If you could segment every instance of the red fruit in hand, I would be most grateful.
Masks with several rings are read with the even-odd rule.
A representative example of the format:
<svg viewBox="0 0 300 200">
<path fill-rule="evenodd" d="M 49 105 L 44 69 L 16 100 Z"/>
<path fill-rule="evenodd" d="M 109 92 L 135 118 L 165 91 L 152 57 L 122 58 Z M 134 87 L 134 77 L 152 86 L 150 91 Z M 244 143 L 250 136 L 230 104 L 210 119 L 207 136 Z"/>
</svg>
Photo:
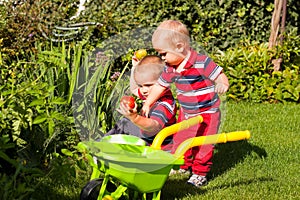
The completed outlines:
<svg viewBox="0 0 300 200">
<path fill-rule="evenodd" d="M 124 102 L 122 103 L 127 104 L 130 109 L 133 109 L 135 106 L 135 101 L 134 97 L 130 96 L 124 96 L 121 98 L 121 102 Z"/>
</svg>

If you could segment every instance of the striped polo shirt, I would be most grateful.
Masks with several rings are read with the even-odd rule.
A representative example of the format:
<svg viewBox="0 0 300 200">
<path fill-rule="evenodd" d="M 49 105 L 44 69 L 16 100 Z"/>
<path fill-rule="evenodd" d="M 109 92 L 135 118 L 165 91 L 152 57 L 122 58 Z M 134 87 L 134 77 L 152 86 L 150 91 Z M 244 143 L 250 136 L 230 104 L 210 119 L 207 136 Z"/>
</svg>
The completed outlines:
<svg viewBox="0 0 300 200">
<path fill-rule="evenodd" d="M 176 102 L 174 98 L 170 89 L 167 89 L 161 97 L 154 103 L 150 109 L 149 116 L 149 118 L 156 120 L 161 126 L 163 128 L 164 128 L 173 124 L 176 123 L 176 110 L 177 112 Z M 153 133 L 147 132 L 141 129 L 141 133 L 145 136 L 144 140 L 145 140 L 150 144 L 152 144 L 152 142 L 157 133 L 157 132 Z M 138 90 L 139 98 L 145 101 L 145 97 L 143 97 L 140 91 L 141 90 Z M 168 137 L 163 144 L 167 144 L 171 141 L 172 137 Z M 149 137 L 148 136 L 148 135 L 154 135 Z"/>
<path fill-rule="evenodd" d="M 212 113 L 217 111 L 220 104 L 220 101 L 217 93 L 215 93 L 215 86 L 213 81 L 222 73 L 222 68 L 212 61 L 212 59 L 205 55 L 199 54 L 191 48 L 191 54 L 184 68 L 180 73 L 176 71 L 174 67 L 166 66 L 165 67 L 158 81 L 159 84 L 164 87 L 170 87 L 170 84 L 174 82 L 177 89 L 177 98 L 182 110 L 184 114 L 190 116 L 202 113 Z"/>
</svg>

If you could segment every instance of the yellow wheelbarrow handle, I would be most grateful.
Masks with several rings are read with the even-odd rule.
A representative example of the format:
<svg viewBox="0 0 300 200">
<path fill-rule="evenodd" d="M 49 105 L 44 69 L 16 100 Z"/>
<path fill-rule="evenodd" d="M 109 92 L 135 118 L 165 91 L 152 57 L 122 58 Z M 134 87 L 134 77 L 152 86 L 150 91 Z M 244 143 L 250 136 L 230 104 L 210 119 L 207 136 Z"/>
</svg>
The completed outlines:
<svg viewBox="0 0 300 200">
<path fill-rule="evenodd" d="M 176 150 L 174 154 L 174 157 L 178 158 L 182 157 L 187 150 L 193 147 L 208 144 L 226 143 L 227 142 L 242 140 L 251 138 L 250 137 L 250 131 L 246 130 L 244 131 L 239 131 L 227 133 L 222 133 L 213 135 L 205 136 L 200 136 L 188 139 L 181 143 Z M 152 144 L 151 147 L 155 149 L 161 149 L 161 145 L 163 142 L 167 137 L 176 133 L 179 131 L 184 130 L 192 126 L 203 122 L 203 116 L 199 115 L 188 119 L 172 125 L 163 129 L 158 133 L 154 139 Z"/>
<path fill-rule="evenodd" d="M 209 144 L 213 144 L 230 142 L 235 141 L 247 139 L 251 138 L 250 137 L 250 131 L 246 130 L 244 131 L 239 131 L 227 133 L 222 133 L 213 135 L 205 136 L 200 136 L 192 138 L 190 138 L 181 143 L 176 150 L 174 154 L 174 157 L 179 158 L 181 158 L 187 150 L 193 147 Z"/>
<path fill-rule="evenodd" d="M 203 118 L 201 115 L 197 115 L 199 116 L 193 117 L 188 119 L 172 125 L 167 127 L 163 129 L 158 133 L 154 139 L 152 144 L 151 147 L 155 149 L 161 149 L 161 145 L 163 142 L 167 137 L 176 133 L 179 131 L 184 130 L 190 127 L 191 126 L 202 123 L 203 122 Z"/>
</svg>

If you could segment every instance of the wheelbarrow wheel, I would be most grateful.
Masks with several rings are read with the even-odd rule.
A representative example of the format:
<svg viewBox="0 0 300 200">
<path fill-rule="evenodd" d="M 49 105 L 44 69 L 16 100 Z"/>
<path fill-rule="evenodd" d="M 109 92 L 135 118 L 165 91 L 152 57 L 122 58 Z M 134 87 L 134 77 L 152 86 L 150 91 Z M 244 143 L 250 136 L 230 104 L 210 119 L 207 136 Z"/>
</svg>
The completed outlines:
<svg viewBox="0 0 300 200">
<path fill-rule="evenodd" d="M 97 200 L 101 186 L 103 182 L 103 178 L 100 178 L 89 181 L 85 186 L 84 186 L 80 194 L 80 200 Z M 116 186 L 112 183 L 109 180 L 106 187 L 106 190 L 111 193 L 112 192 L 116 190 Z"/>
</svg>

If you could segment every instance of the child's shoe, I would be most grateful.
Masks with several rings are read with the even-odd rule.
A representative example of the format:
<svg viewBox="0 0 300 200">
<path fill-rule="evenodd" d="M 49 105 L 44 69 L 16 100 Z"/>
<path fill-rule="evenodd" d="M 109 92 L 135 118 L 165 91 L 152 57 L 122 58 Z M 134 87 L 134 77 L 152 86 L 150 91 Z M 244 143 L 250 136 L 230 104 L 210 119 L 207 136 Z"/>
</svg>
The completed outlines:
<svg viewBox="0 0 300 200">
<path fill-rule="evenodd" d="M 189 184 L 194 185 L 194 186 L 199 188 L 208 184 L 207 178 L 204 176 L 199 175 L 195 174 L 193 174 L 189 179 L 187 182 Z"/>
<path fill-rule="evenodd" d="M 191 175 L 191 171 L 189 170 L 181 169 L 177 170 L 171 169 L 170 174 L 169 172 L 169 176 L 177 174 L 186 175 Z"/>
</svg>

